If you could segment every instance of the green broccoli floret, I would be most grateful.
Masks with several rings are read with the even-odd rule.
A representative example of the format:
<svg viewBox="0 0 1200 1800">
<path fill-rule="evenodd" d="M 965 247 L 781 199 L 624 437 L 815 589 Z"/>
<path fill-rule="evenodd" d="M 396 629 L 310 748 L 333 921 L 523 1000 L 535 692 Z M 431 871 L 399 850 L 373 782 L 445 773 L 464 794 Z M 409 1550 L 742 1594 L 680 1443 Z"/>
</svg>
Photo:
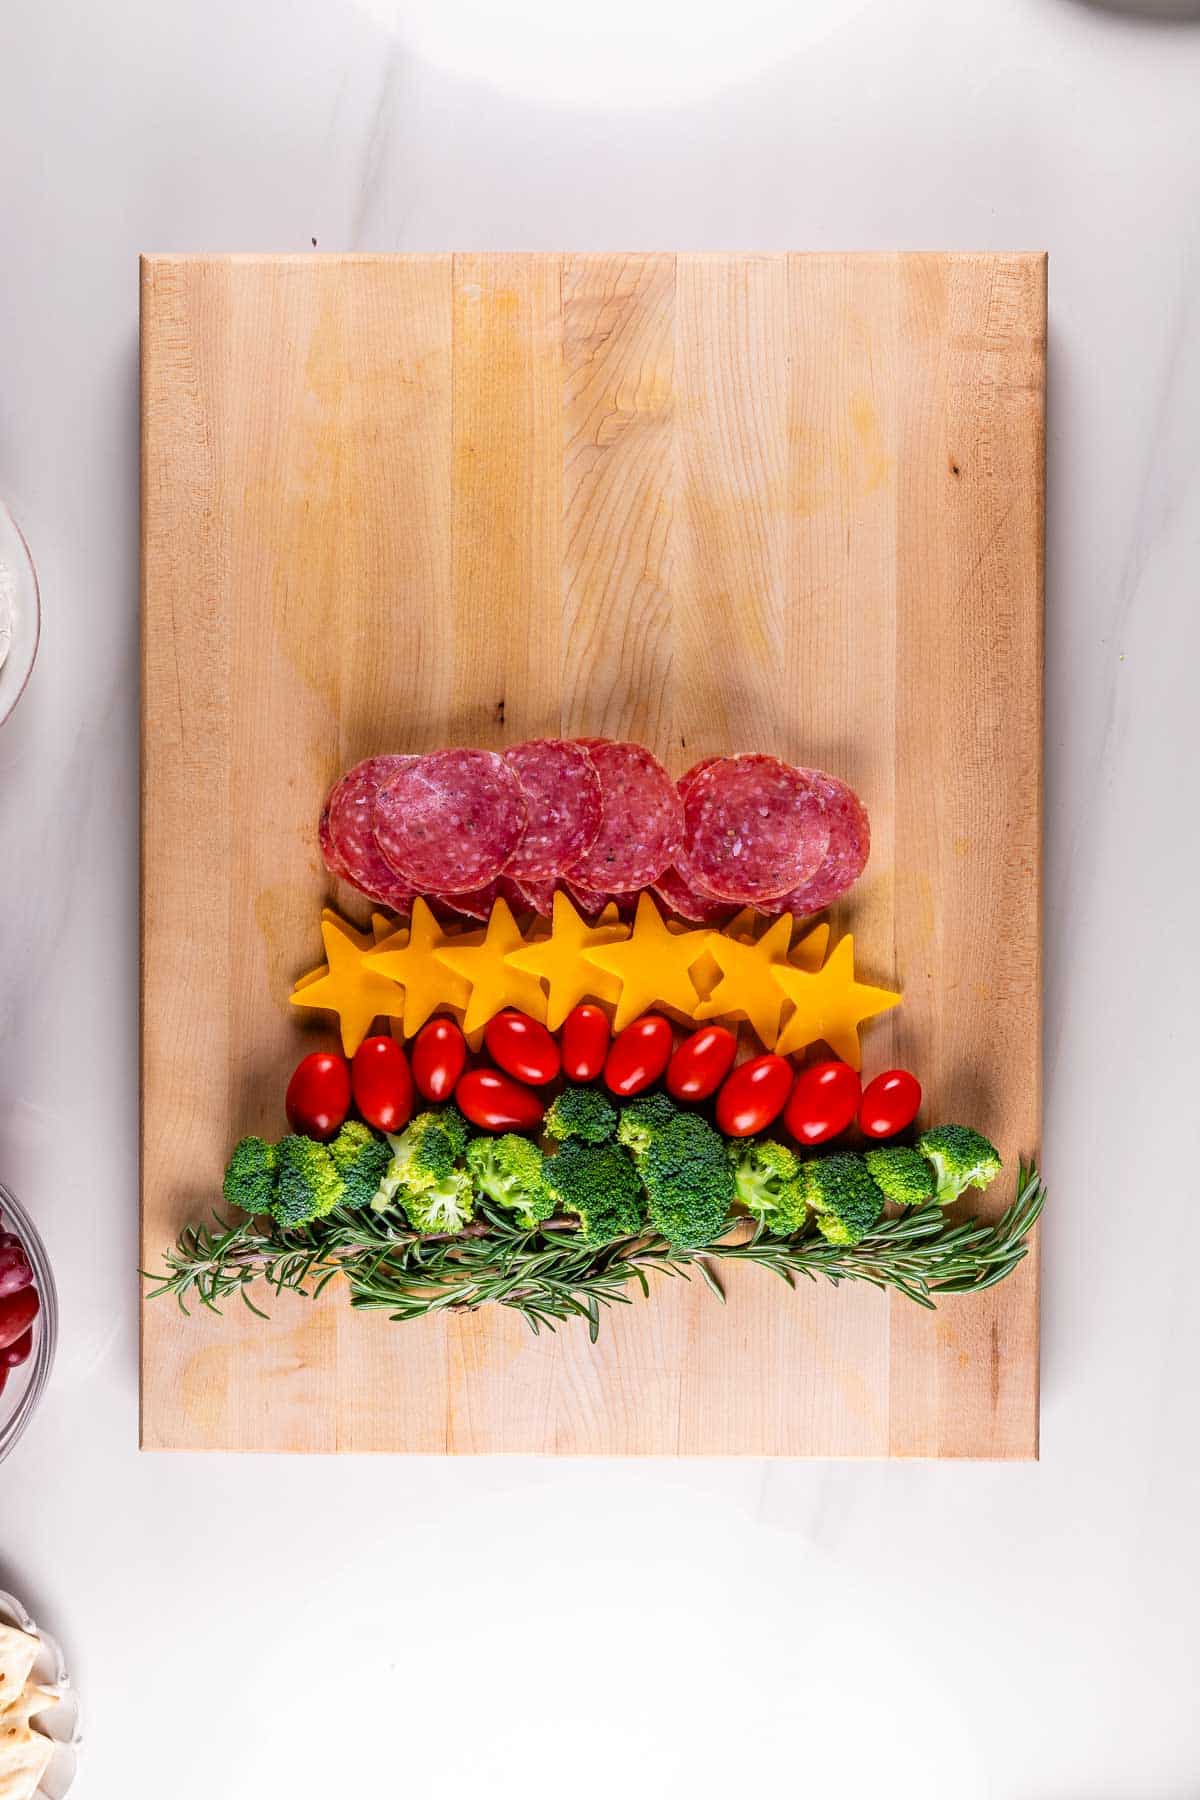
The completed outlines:
<svg viewBox="0 0 1200 1800">
<path fill-rule="evenodd" d="M 548 1109 L 544 1121 L 544 1132 L 556 1140 L 576 1139 L 595 1144 L 611 1140 L 617 1127 L 617 1111 L 603 1093 L 594 1087 L 574 1085 L 564 1088 Z"/>
<path fill-rule="evenodd" d="M 653 1135 L 664 1128 L 670 1120 L 678 1116 L 679 1109 L 663 1091 L 639 1095 L 622 1108 L 617 1130 L 617 1139 L 636 1157 L 644 1153 Z"/>
<path fill-rule="evenodd" d="M 597 1145 L 569 1142 L 559 1151 L 545 1160 L 545 1177 L 560 1210 L 579 1216 L 581 1236 L 585 1244 L 599 1246 L 620 1238 L 639 1235 L 645 1221 L 645 1198 L 635 1166 L 624 1149 L 615 1143 Z"/>
<path fill-rule="evenodd" d="M 735 1183 L 722 1136 L 698 1113 L 678 1112 L 657 1130 L 650 1130 L 646 1149 L 634 1158 L 647 1193 L 650 1222 L 669 1243 L 679 1248 L 698 1248 L 722 1234 L 735 1196 Z"/>
<path fill-rule="evenodd" d="M 277 1149 L 277 1176 L 271 1211 L 276 1220 L 285 1227 L 299 1226 L 330 1213 L 343 1197 L 343 1183 L 328 1147 L 304 1136 L 290 1135 L 283 1138 Z"/>
<path fill-rule="evenodd" d="M 457 1106 L 451 1103 L 442 1107 L 436 1116 L 441 1128 L 453 1146 L 455 1157 L 461 1157 L 474 1134 L 470 1125 Z"/>
<path fill-rule="evenodd" d="M 468 1133 L 466 1124 L 457 1108 L 447 1107 L 439 1111 L 427 1110 L 416 1115 L 400 1135 L 387 1134 L 392 1153 L 371 1204 L 376 1211 L 384 1211 L 398 1197 L 403 1201 L 405 1192 L 414 1193 L 438 1185 L 452 1175 L 465 1148 Z"/>
<path fill-rule="evenodd" d="M 953 1203 L 967 1186 L 985 1189 L 1002 1168 L 1001 1158 L 994 1145 L 972 1128 L 950 1124 L 929 1129 L 917 1139 L 917 1148 L 933 1166 L 937 1201 L 944 1206 Z"/>
<path fill-rule="evenodd" d="M 531 1139 L 514 1133 L 508 1133 L 497 1137 L 479 1136 L 470 1143 L 466 1156 L 467 1166 L 477 1192 L 485 1195 L 498 1205 L 514 1212 L 519 1226 L 531 1230 L 556 1210 L 555 1196 L 545 1180 L 545 1156 L 539 1145 Z"/>
<path fill-rule="evenodd" d="M 886 1200 L 904 1206 L 918 1206 L 934 1198 L 935 1183 L 928 1161 L 914 1148 L 896 1146 L 866 1150 L 864 1159 L 870 1174 Z"/>
<path fill-rule="evenodd" d="M 251 1217 L 267 1214 L 272 1210 L 277 1154 L 275 1147 L 259 1137 L 251 1135 L 242 1139 L 234 1148 L 224 1175 L 223 1194 L 226 1202 L 239 1208 Z"/>
<path fill-rule="evenodd" d="M 474 1195 L 470 1174 L 464 1169 L 453 1169 L 439 1180 L 417 1189 L 402 1187 L 397 1197 L 411 1225 L 420 1235 L 458 1233 L 474 1217 Z"/>
<path fill-rule="evenodd" d="M 354 1120 L 345 1123 L 329 1144 L 329 1152 L 344 1184 L 342 1204 L 352 1207 L 368 1207 L 374 1199 L 391 1160 L 392 1152 L 388 1140 L 360 1121 Z"/>
<path fill-rule="evenodd" d="M 831 1245 L 854 1245 L 864 1238 L 882 1214 L 883 1196 L 872 1180 L 863 1157 L 856 1153 L 837 1153 L 805 1161 L 801 1166 L 801 1191 L 806 1204 L 817 1214 L 816 1225 Z"/>
<path fill-rule="evenodd" d="M 806 1210 L 801 1188 L 800 1159 L 788 1146 L 770 1139 L 729 1140 L 727 1152 L 734 1176 L 736 1197 L 754 1217 L 778 1234 L 787 1235 L 799 1229 L 804 1223 Z"/>
</svg>

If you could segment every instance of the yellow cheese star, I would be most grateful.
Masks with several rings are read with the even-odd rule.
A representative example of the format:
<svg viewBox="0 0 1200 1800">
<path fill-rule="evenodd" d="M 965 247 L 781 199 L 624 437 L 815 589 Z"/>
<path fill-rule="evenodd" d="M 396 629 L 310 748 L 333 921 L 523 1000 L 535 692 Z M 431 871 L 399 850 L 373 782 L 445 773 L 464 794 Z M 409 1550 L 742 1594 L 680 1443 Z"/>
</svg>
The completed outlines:
<svg viewBox="0 0 1200 1800">
<path fill-rule="evenodd" d="M 615 907 L 607 908 L 594 926 L 589 925 L 560 889 L 554 893 L 551 935 L 510 953 L 507 959 L 512 968 L 545 981 L 548 988 L 546 1023 L 550 1030 L 557 1030 L 574 1007 L 587 997 L 613 1002 L 619 998 L 620 984 L 613 976 L 604 973 L 583 959 L 583 950 L 628 938 L 628 927 L 619 922 Z"/>
<path fill-rule="evenodd" d="M 715 934 L 706 930 L 671 931 L 647 893 L 639 897 L 634 927 L 626 939 L 582 951 L 585 961 L 622 983 L 613 1027 L 618 1031 L 656 1003 L 672 1007 L 691 1019 L 701 998 L 689 971 L 706 953 Z"/>
<path fill-rule="evenodd" d="M 784 1056 L 818 1041 L 824 1041 L 835 1054 L 856 1069 L 862 1066 L 858 1027 L 864 1021 L 897 1005 L 901 995 L 855 981 L 852 936 L 842 938 L 824 965 L 816 974 L 791 965 L 773 967 L 772 977 L 796 1009 L 786 1023 L 776 1045 L 776 1052 Z"/>
<path fill-rule="evenodd" d="M 411 927 L 406 944 L 397 944 L 394 939 L 387 940 L 366 958 L 368 967 L 398 983 L 404 988 L 403 1027 L 405 1036 L 412 1036 L 437 1009 L 460 1009 L 466 1006 L 469 994 L 468 984 L 435 960 L 437 950 L 451 943 L 479 943 L 482 934 L 473 932 L 452 940 L 445 933 L 423 899 L 417 898 L 413 904 Z"/>
<path fill-rule="evenodd" d="M 289 999 L 294 1006 L 334 1011 L 339 1019 L 343 1050 L 352 1057 L 377 1017 L 401 1018 L 405 999 L 397 982 L 367 966 L 367 956 L 373 947 L 373 937 L 357 931 L 334 914 L 322 915 L 321 929 L 328 965 L 325 970 L 300 978 Z"/>
<path fill-rule="evenodd" d="M 371 916 L 371 926 L 375 947 L 380 947 L 389 939 L 395 940 L 395 947 L 402 947 L 401 940 L 406 943 L 408 939 L 408 927 L 396 927 L 395 921 L 387 916 L 374 911 Z"/>
<path fill-rule="evenodd" d="M 505 1008 L 512 1007 L 540 1021 L 546 1018 L 546 997 L 536 976 L 513 967 L 508 959 L 526 944 L 504 899 L 495 900 L 483 940 L 469 945 L 461 938 L 450 941 L 435 952 L 435 960 L 470 986 L 463 1027 L 468 1036 Z"/>
<path fill-rule="evenodd" d="M 410 934 L 407 925 L 397 927 L 395 919 L 373 911 L 371 918 L 371 925 L 376 949 L 403 949 L 408 943 Z M 392 1024 L 391 1035 L 402 1042 L 404 1035 L 402 1019 L 395 1019 Z"/>
<path fill-rule="evenodd" d="M 814 973 L 820 969 L 824 960 L 830 934 L 830 925 L 823 921 L 811 931 L 794 946 L 788 959 L 795 967 Z"/>
<path fill-rule="evenodd" d="M 746 943 L 716 932 L 709 943 L 709 952 L 719 967 L 720 978 L 706 999 L 695 1009 L 698 1020 L 734 1014 L 746 1017 L 766 1049 L 772 1049 L 778 1036 L 784 995 L 771 974 L 775 965 L 785 966 L 793 928 L 792 915 L 781 915 L 757 941 Z"/>
<path fill-rule="evenodd" d="M 372 913 L 371 926 L 375 947 L 381 947 L 387 940 L 391 940 L 389 947 L 402 947 L 408 940 L 408 927 L 396 928 L 394 920 L 380 913 Z M 297 992 L 329 973 L 329 964 L 323 964 L 297 980 L 292 991 Z M 328 907 L 322 910 L 322 920 L 340 921 L 340 916 Z"/>
</svg>

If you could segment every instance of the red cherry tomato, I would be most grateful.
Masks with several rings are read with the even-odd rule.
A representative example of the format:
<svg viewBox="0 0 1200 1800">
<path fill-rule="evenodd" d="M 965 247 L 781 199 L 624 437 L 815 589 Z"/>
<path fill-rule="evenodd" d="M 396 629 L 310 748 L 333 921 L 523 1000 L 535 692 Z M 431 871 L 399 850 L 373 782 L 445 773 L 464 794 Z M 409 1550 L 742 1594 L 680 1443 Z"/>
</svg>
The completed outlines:
<svg viewBox="0 0 1200 1800">
<path fill-rule="evenodd" d="M 39 1295 L 31 1285 L 0 1300 L 0 1351 L 7 1350 L 9 1346 L 17 1343 L 31 1327 L 40 1307 Z"/>
<path fill-rule="evenodd" d="M 33 1272 L 23 1247 L 13 1234 L 0 1234 L 0 1297 L 16 1292 L 32 1283 Z"/>
<path fill-rule="evenodd" d="M 459 1081 L 454 1096 L 461 1111 L 470 1122 L 481 1129 L 500 1132 L 533 1130 L 540 1126 L 544 1115 L 544 1103 L 537 1095 L 505 1074 L 492 1069 L 481 1068 L 465 1073 Z"/>
<path fill-rule="evenodd" d="M 792 1079 L 791 1067 L 783 1057 L 769 1053 L 743 1063 L 728 1076 L 718 1095 L 716 1107 L 716 1119 L 721 1132 L 730 1137 L 744 1137 L 754 1135 L 763 1130 L 777 1118 L 787 1099 Z"/>
<path fill-rule="evenodd" d="M 574 1007 L 563 1023 L 561 1052 L 563 1073 L 571 1082 L 586 1083 L 596 1080 L 602 1073 L 610 1042 L 609 1019 L 600 1006 L 585 1003 Z"/>
<path fill-rule="evenodd" d="M 32 1351 L 33 1335 L 31 1327 L 17 1340 L 0 1351 L 0 1371 L 6 1373 L 9 1368 L 20 1366 L 27 1360 Z"/>
<path fill-rule="evenodd" d="M 801 1144 L 814 1145 L 828 1141 L 845 1130 L 854 1119 L 862 1091 L 859 1074 L 845 1062 L 833 1060 L 810 1065 L 800 1070 L 784 1111 L 784 1126 Z"/>
<path fill-rule="evenodd" d="M 736 1052 L 736 1037 L 730 1030 L 717 1025 L 704 1026 L 683 1040 L 672 1056 L 666 1071 L 666 1087 L 672 1097 L 681 1101 L 703 1101 L 715 1092 L 731 1069 Z"/>
<path fill-rule="evenodd" d="M 486 1026 L 485 1041 L 488 1052 L 501 1069 L 527 1085 L 540 1086 L 556 1078 L 560 1070 L 561 1060 L 557 1043 L 544 1025 L 517 1010 L 507 1009 L 495 1015 Z"/>
<path fill-rule="evenodd" d="M 638 1094 L 652 1085 L 663 1075 L 671 1056 L 674 1035 L 670 1022 L 661 1015 L 647 1014 L 629 1024 L 613 1040 L 604 1065 L 604 1079 L 611 1092 L 625 1098 Z"/>
<path fill-rule="evenodd" d="M 400 1044 L 389 1036 L 374 1036 L 364 1040 L 354 1055 L 351 1072 L 354 1102 L 362 1119 L 378 1130 L 393 1133 L 401 1131 L 412 1116 L 414 1101 L 413 1081 L 406 1056 Z"/>
<path fill-rule="evenodd" d="M 412 1073 L 417 1090 L 425 1099 L 436 1102 L 448 1101 L 453 1093 L 466 1064 L 467 1048 L 462 1031 L 454 1020 L 441 1017 L 432 1018 L 417 1034 L 411 1051 Z"/>
<path fill-rule="evenodd" d="M 886 1138 L 902 1130 L 912 1123 L 920 1107 L 923 1090 L 914 1075 L 904 1069 L 894 1069 L 876 1076 L 863 1091 L 858 1112 L 859 1122 L 864 1134 L 873 1138 Z"/>
<path fill-rule="evenodd" d="M 294 1071 L 287 1087 L 285 1105 L 288 1120 L 293 1132 L 323 1141 L 334 1136 L 346 1119 L 351 1103 L 350 1071 L 344 1057 L 326 1052 L 314 1052 L 303 1058 Z"/>
</svg>

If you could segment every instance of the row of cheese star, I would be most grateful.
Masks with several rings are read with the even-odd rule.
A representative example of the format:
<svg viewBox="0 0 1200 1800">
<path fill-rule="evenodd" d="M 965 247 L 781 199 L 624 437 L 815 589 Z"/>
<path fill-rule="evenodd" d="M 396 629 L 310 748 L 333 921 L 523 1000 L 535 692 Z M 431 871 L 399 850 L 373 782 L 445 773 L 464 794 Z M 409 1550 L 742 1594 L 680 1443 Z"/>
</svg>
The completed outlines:
<svg viewBox="0 0 1200 1800">
<path fill-rule="evenodd" d="M 549 935 L 526 939 L 504 900 L 495 902 L 486 930 L 447 934 L 423 901 L 415 901 L 411 927 L 392 930 L 378 914 L 368 938 L 328 911 L 321 918 L 328 965 L 300 979 L 291 997 L 294 1005 L 337 1012 L 347 1053 L 351 1055 L 378 1016 L 398 1020 L 409 1037 L 438 1009 L 460 1014 L 465 1032 L 476 1044 L 487 1021 L 505 1007 L 517 1008 L 557 1030 L 573 1007 L 589 997 L 613 1006 L 616 1031 L 652 1007 L 666 1008 L 686 1020 L 746 1018 L 765 1046 L 785 1055 L 821 1040 L 854 1068 L 860 1065 L 858 1026 L 899 1002 L 900 995 L 855 980 L 852 937 L 844 937 L 825 961 L 830 928 L 818 925 L 792 949 L 793 919 L 785 914 L 755 938 L 752 914 L 741 914 L 722 932 L 668 924 L 648 895 L 641 895 L 632 928 L 620 922 L 615 906 L 588 925 L 564 894 L 558 893 Z"/>
</svg>

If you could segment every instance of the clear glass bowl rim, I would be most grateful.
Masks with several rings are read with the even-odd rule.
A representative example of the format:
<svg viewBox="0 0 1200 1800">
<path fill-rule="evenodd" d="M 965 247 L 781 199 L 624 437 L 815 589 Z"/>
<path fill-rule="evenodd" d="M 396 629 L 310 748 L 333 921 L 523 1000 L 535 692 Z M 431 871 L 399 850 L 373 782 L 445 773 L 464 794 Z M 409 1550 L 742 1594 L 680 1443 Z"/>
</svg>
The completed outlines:
<svg viewBox="0 0 1200 1800">
<path fill-rule="evenodd" d="M 0 726 L 10 717 L 28 686 L 37 658 L 41 634 L 41 598 L 39 578 L 30 547 L 19 522 L 1 494 L 0 509 L 25 557 L 32 587 L 33 606 L 32 639 L 28 647 L 28 662 L 21 676 L 19 685 L 0 705 Z M 0 1448 L 0 1459 L 4 1452 Z"/>
<path fill-rule="evenodd" d="M 25 1389 L 11 1415 L 5 1419 L 0 1413 L 0 1463 L 10 1453 L 24 1432 L 40 1401 L 51 1372 L 58 1341 L 58 1299 L 52 1269 L 42 1240 L 29 1216 L 8 1188 L 0 1181 L 0 1213 L 4 1216 L 5 1228 L 13 1230 L 21 1240 L 29 1257 L 41 1301 L 38 1330 Z"/>
</svg>

